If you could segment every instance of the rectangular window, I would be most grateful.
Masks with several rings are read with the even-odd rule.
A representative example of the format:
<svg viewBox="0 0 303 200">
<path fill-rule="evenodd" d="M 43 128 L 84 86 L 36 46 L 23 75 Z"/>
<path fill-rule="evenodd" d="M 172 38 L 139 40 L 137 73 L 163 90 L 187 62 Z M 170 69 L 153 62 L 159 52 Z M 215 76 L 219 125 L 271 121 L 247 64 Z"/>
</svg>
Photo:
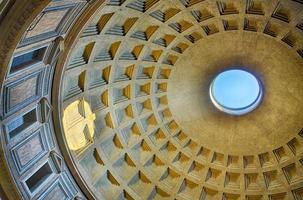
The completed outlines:
<svg viewBox="0 0 303 200">
<path fill-rule="evenodd" d="M 38 171 L 37 171 L 29 178 L 25 181 L 26 184 L 31 193 L 33 193 L 39 186 L 43 184 L 43 183 L 53 172 L 51 168 L 51 167 L 47 161 Z"/>
<path fill-rule="evenodd" d="M 44 47 L 39 49 L 20 55 L 15 57 L 14 56 L 10 70 L 10 73 L 13 73 L 25 68 L 35 63 L 42 61 L 47 47 Z"/>
<path fill-rule="evenodd" d="M 20 117 L 19 117 L 7 125 L 7 129 L 9 134 L 9 137 L 12 138 L 16 136 L 20 132 L 33 124 L 37 121 L 36 110 L 36 109 L 33 110 L 27 113 Z"/>
</svg>

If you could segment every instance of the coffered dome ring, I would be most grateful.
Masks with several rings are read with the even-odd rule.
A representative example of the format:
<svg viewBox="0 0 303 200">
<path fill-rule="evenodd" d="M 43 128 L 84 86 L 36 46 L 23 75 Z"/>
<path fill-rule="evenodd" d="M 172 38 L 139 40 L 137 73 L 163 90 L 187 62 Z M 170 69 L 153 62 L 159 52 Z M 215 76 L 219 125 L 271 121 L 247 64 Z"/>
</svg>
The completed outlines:
<svg viewBox="0 0 303 200">
<path fill-rule="evenodd" d="M 60 116 L 64 115 L 64 108 L 75 100 L 80 98 L 89 103 L 96 114 L 96 130 L 93 145 L 89 142 L 82 152 L 73 152 L 72 156 L 88 187 L 98 196 L 108 199 L 114 195 L 111 191 L 119 191 L 115 195 L 136 198 L 142 197 L 149 198 L 159 195 L 163 198 L 193 198 L 200 195 L 211 196 L 212 191 L 218 191 L 231 198 L 253 198 L 247 188 L 240 187 L 241 177 L 247 182 L 252 176 L 259 180 L 285 176 L 276 175 L 280 170 L 293 171 L 302 167 L 298 161 L 291 161 L 296 164 L 290 168 L 285 162 L 282 168 L 278 166 L 293 154 L 287 149 L 301 140 L 300 124 L 287 122 L 292 127 L 290 131 L 277 131 L 284 137 L 274 136 L 280 141 L 263 140 L 266 144 L 256 146 L 254 141 L 260 142 L 257 137 L 252 141 L 240 135 L 240 140 L 227 139 L 235 144 L 210 142 L 210 137 L 224 140 L 217 131 L 203 131 L 207 134 L 199 134 L 204 127 L 192 126 L 198 129 L 185 128 L 187 122 L 194 123 L 193 117 L 188 117 L 187 121 L 179 118 L 189 116 L 188 112 L 194 110 L 202 111 L 210 106 L 181 110 L 180 103 L 198 105 L 193 100 L 202 100 L 197 97 L 192 98 L 196 93 L 186 96 L 178 88 L 177 80 L 181 82 L 186 75 L 197 71 L 185 69 L 192 60 L 204 59 L 214 62 L 211 73 L 195 73 L 205 75 L 205 80 L 212 78 L 223 66 L 232 66 L 245 63 L 245 57 L 238 57 L 234 55 L 248 55 L 255 58 L 247 61 L 250 68 L 263 66 L 266 62 L 265 56 L 272 56 L 268 66 L 257 73 L 268 74 L 273 60 L 281 49 L 290 58 L 295 70 L 289 73 L 300 75 L 298 67 L 302 61 L 298 49 L 288 48 L 289 44 L 274 35 L 281 33 L 278 28 L 273 34 L 270 24 L 289 28 L 293 26 L 273 16 L 269 22 L 263 15 L 259 16 L 262 11 L 272 12 L 271 7 L 275 7 L 274 3 L 262 4 L 259 14 L 250 13 L 249 9 L 238 13 L 237 8 L 246 8 L 239 2 L 230 5 L 227 14 L 220 10 L 220 3 L 211 7 L 212 3 L 208 1 L 190 4 L 182 2 L 158 1 L 151 1 L 150 6 L 142 7 L 140 3 L 124 2 L 119 5 L 112 3 L 107 4 L 86 27 L 69 58 L 69 62 L 65 64 L 64 75 L 60 96 L 63 105 Z M 204 7 L 212 9 L 215 16 L 200 22 L 191 11 Z M 206 111 L 213 114 L 213 123 L 205 127 L 215 127 L 219 124 L 229 124 L 224 120 L 235 123 L 236 119 L 226 117 L 212 111 Z M 164 186 L 172 173 L 178 177 L 182 174 L 186 174 L 183 180 L 170 183 L 181 186 L 176 193 Z M 262 191 L 268 191 L 270 197 L 286 196 L 288 192 L 279 193 L 266 183 Z M 242 126 L 251 124 L 260 109 L 248 116 Z M 194 175 L 188 172 L 186 166 L 194 167 L 202 176 L 201 180 Z M 271 133 L 266 136 L 273 137 L 274 133 L 261 124 L 258 134 L 265 130 Z M 251 142 L 248 149 L 236 147 L 241 142 Z M 185 78 L 182 86 L 192 88 L 191 79 Z M 171 18 L 161 18 L 159 12 L 168 13 Z M 295 13 L 299 13 L 294 4 L 287 4 Z M 265 44 L 276 46 L 271 54 Z M 100 185 L 91 182 L 90 176 L 94 176 Z M 251 15 L 258 19 L 251 19 L 251 26 L 246 25 Z M 129 171 L 130 176 L 119 173 L 124 170 Z M 202 193 L 188 192 L 200 188 Z M 195 168 L 197 164 L 206 171 L 201 171 Z M 262 174 L 257 172 L 260 167 L 266 172 Z M 200 135 L 206 135 L 203 140 L 199 139 Z M 159 170 L 155 177 L 150 175 Z M 250 48 L 257 46 L 260 51 Z M 285 152 L 290 154 L 282 159 Z M 300 154 L 296 154 L 295 159 L 300 158 Z M 267 169 L 267 164 L 275 169 Z M 230 48 L 235 51 L 223 51 Z M 279 183 L 276 188 L 283 188 Z M 174 97 L 169 95 L 176 91 Z M 203 87 L 210 84 L 199 84 Z M 203 120 L 204 115 L 197 117 Z M 268 116 L 267 120 L 275 120 Z M 90 163 L 89 167 L 82 163 Z M 109 171 L 108 164 L 113 167 Z M 264 196 L 260 190 L 258 195 Z M 246 12 L 245 16 L 238 14 Z M 99 171 L 95 177 L 94 171 Z M 194 155 L 194 162 L 190 159 Z M 202 189 L 197 186 L 203 184 Z M 302 88 L 298 85 L 293 88 Z M 245 27 L 241 26 L 243 20 Z M 140 188 L 142 184 L 147 187 Z M 276 74 L 271 79 L 276 79 Z M 279 181 L 273 178 L 274 182 Z"/>
</svg>

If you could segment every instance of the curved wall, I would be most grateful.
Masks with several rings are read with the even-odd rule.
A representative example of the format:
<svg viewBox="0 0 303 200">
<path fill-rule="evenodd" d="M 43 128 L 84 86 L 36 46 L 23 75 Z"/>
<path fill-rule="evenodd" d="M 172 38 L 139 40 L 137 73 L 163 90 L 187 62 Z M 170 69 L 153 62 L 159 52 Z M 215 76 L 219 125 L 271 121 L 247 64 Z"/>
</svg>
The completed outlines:
<svg viewBox="0 0 303 200">
<path fill-rule="evenodd" d="M 79 0 L 51 1 L 5 1 L 0 3 L 1 13 L 1 31 L 0 35 L 1 51 L 0 57 L 1 69 L 1 138 L 2 152 L 1 175 L 1 198 L 6 199 L 71 199 L 84 197 L 69 171 L 62 156 L 54 133 L 52 117 L 51 92 L 54 69 L 62 50 L 64 38 L 84 10 L 89 7 L 87 2 Z"/>
</svg>

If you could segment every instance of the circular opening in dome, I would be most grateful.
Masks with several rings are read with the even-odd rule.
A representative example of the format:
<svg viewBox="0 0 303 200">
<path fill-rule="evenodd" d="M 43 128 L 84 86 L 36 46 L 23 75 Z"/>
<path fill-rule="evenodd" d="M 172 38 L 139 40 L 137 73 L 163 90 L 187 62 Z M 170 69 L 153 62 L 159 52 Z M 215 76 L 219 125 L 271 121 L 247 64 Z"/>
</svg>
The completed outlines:
<svg viewBox="0 0 303 200">
<path fill-rule="evenodd" d="M 243 115 L 252 111 L 258 106 L 261 101 L 263 94 L 262 86 L 259 80 L 252 74 L 244 70 L 237 69 L 233 69 L 222 72 L 216 76 L 212 83 L 210 87 L 210 97 L 214 105 L 220 110 L 226 113 L 233 115 Z"/>
</svg>

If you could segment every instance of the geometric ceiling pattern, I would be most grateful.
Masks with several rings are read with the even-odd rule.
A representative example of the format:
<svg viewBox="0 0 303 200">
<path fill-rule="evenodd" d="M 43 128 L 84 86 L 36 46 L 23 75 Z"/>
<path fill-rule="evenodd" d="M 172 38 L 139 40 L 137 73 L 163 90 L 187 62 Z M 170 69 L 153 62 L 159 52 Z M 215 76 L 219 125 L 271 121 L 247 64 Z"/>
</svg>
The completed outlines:
<svg viewBox="0 0 303 200">
<path fill-rule="evenodd" d="M 303 199 L 303 132 L 293 133 L 293 139 L 273 150 L 254 155 L 231 155 L 204 147 L 197 141 L 186 134 L 174 119 L 170 111 L 167 95 L 168 81 L 178 61 L 186 50 L 200 40 L 205 40 L 215 34 L 228 34 L 235 31 L 262 34 L 288 47 L 290 52 L 303 58 L 303 2 L 299 0 L 265 1 L 256 0 L 236 1 L 187 0 L 110 0 L 104 7 L 100 8 L 83 31 L 71 52 L 70 58 L 65 67 L 61 92 L 62 112 L 71 104 L 78 102 L 79 106 L 74 106 L 71 124 L 87 117 L 83 105 L 88 103 L 94 115 L 94 130 L 83 125 L 80 131 L 81 148 L 70 151 L 82 177 L 97 199 L 261 199 Z"/>
</svg>

